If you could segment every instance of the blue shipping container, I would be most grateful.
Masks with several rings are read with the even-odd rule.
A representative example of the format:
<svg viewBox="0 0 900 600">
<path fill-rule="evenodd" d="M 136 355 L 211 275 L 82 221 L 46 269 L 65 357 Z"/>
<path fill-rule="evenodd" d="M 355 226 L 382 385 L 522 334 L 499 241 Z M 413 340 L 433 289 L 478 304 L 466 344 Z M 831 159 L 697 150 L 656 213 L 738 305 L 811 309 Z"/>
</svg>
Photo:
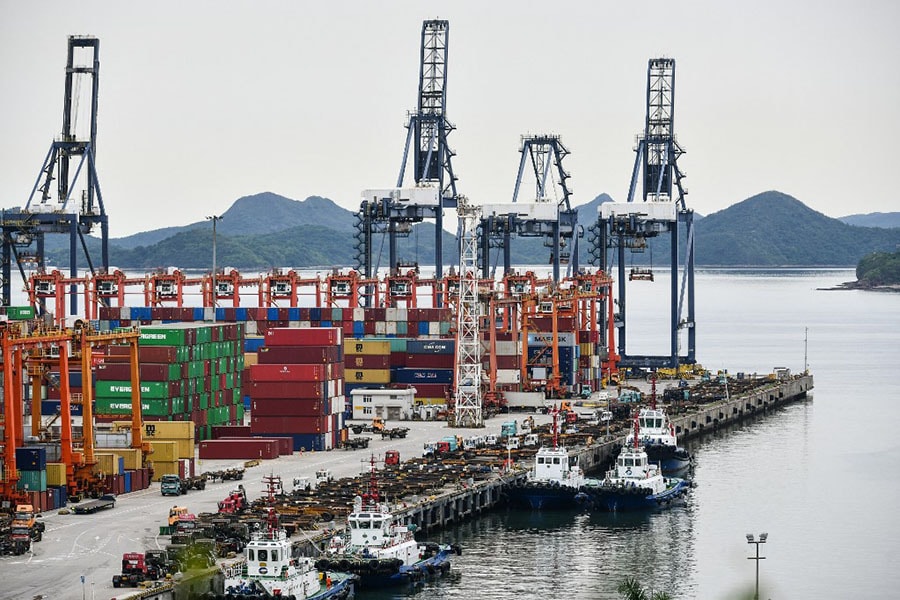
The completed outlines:
<svg viewBox="0 0 900 600">
<path fill-rule="evenodd" d="M 132 471 L 125 471 L 123 476 L 124 482 L 124 489 L 125 493 L 130 493 L 132 490 Z"/>
<path fill-rule="evenodd" d="M 407 353 L 412 354 L 455 354 L 455 340 L 447 340 L 441 339 L 439 340 L 409 340 L 407 343 Z"/>
<path fill-rule="evenodd" d="M 418 335 L 429 335 L 429 322 L 425 321 L 418 321 Z"/>
<path fill-rule="evenodd" d="M 47 460 L 46 459 L 46 448 L 40 446 L 32 447 L 16 448 L 15 453 L 16 466 L 18 470 L 25 471 L 41 471 L 46 469 Z"/>
<path fill-rule="evenodd" d="M 451 384 L 454 376 L 454 369 L 427 369 L 405 368 L 391 368 L 391 379 L 393 383 L 398 383 L 413 384 L 420 383 Z"/>
<path fill-rule="evenodd" d="M 205 309 L 202 307 L 194 307 L 193 312 L 193 321 L 203 321 L 205 316 Z"/>
<path fill-rule="evenodd" d="M 330 436 L 334 434 L 330 433 L 317 433 L 315 434 L 294 434 L 290 436 L 293 441 L 293 451 L 321 451 L 325 450 L 325 436 Z"/>
<path fill-rule="evenodd" d="M 241 322 L 248 320 L 248 309 L 245 307 L 235 307 L 235 315 L 236 321 Z"/>
<path fill-rule="evenodd" d="M 319 307 L 310 307 L 310 315 L 309 319 L 312 321 L 317 321 L 321 320 L 322 316 L 322 309 Z"/>
<path fill-rule="evenodd" d="M 297 321 L 301 320 L 300 313 L 300 307 L 288 307 L 288 319 L 292 321 Z"/>
<path fill-rule="evenodd" d="M 364 321 L 353 321 L 353 337 L 360 337 L 365 335 L 364 327 Z"/>
<path fill-rule="evenodd" d="M 258 352 L 260 348 L 264 346 L 265 338 L 261 337 L 246 337 L 244 341 L 244 352 Z"/>
<path fill-rule="evenodd" d="M 271 321 L 275 321 L 279 320 L 279 309 L 276 307 L 268 307 L 266 312 L 267 316 L 267 319 Z"/>
</svg>

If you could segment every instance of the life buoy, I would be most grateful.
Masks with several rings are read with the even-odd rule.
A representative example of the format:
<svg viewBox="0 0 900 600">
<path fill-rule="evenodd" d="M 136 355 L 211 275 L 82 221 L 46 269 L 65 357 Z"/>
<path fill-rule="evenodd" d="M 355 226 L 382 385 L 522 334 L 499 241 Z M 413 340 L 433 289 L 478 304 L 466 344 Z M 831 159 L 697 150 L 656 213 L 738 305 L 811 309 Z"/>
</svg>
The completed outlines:
<svg viewBox="0 0 900 600">
<path fill-rule="evenodd" d="M 631 475 L 632 472 L 630 467 L 628 468 L 625 470 L 626 475 Z"/>
</svg>

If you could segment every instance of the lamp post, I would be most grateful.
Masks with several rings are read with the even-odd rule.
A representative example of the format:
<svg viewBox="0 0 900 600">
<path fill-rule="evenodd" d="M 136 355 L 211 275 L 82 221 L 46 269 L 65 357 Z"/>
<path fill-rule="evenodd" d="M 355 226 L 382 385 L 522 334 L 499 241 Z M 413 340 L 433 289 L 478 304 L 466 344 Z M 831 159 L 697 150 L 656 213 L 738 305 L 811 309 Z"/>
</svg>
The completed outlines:
<svg viewBox="0 0 900 600">
<path fill-rule="evenodd" d="M 756 555 L 747 558 L 750 560 L 756 560 L 756 573 L 755 592 L 754 599 L 759 600 L 759 561 L 764 559 L 767 557 L 760 557 L 759 552 L 759 544 L 766 544 L 768 533 L 761 533 L 758 540 L 755 539 L 753 534 L 748 533 L 746 536 L 748 544 L 754 544 L 756 547 Z"/>
<path fill-rule="evenodd" d="M 222 220 L 223 216 L 213 215 L 205 217 L 207 220 L 211 220 L 213 225 L 212 232 L 212 312 L 213 314 L 212 321 L 216 323 L 217 288 L 216 277 L 217 272 L 216 255 L 216 238 L 217 222 Z"/>
</svg>

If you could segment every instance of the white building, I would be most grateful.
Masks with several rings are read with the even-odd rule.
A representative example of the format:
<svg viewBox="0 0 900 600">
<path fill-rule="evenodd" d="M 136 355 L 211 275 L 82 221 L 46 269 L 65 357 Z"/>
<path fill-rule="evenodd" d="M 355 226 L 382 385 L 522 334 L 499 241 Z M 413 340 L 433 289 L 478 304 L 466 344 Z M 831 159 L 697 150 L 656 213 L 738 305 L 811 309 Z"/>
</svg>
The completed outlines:
<svg viewBox="0 0 900 600">
<path fill-rule="evenodd" d="M 380 417 L 386 420 L 407 420 L 412 418 L 414 409 L 416 390 L 413 386 L 406 389 L 355 389 L 350 392 L 352 407 L 352 419 L 357 420 L 370 420 L 376 417 Z"/>
</svg>

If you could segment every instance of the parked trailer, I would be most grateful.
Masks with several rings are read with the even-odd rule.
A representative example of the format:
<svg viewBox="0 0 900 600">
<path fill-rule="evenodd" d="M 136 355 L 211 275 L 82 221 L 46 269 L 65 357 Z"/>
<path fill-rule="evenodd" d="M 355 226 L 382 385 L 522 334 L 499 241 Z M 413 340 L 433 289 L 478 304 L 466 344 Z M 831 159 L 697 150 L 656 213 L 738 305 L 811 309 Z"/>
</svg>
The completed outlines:
<svg viewBox="0 0 900 600">
<path fill-rule="evenodd" d="M 85 502 L 75 505 L 72 510 L 77 514 L 90 514 L 102 510 L 112 508 L 115 506 L 115 496 L 108 494 L 97 499 Z"/>
</svg>

